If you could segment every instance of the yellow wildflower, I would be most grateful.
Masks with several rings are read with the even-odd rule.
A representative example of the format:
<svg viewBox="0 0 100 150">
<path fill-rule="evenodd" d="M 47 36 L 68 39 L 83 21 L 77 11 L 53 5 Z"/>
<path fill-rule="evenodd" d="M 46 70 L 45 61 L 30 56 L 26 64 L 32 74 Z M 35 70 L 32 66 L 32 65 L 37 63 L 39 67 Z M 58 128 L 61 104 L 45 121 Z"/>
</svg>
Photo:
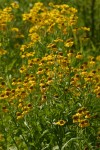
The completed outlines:
<svg viewBox="0 0 100 150">
<path fill-rule="evenodd" d="M 16 8 L 15 9 L 19 8 L 19 4 L 16 2 L 12 2 L 14 3 L 11 3 L 12 8 Z"/>
<path fill-rule="evenodd" d="M 58 122 L 54 122 L 53 124 L 62 126 L 65 125 L 66 121 L 64 120 L 59 120 Z"/>
<path fill-rule="evenodd" d="M 83 128 L 89 126 L 90 124 L 88 120 L 84 119 L 80 121 L 79 126 L 79 127 Z"/>
</svg>

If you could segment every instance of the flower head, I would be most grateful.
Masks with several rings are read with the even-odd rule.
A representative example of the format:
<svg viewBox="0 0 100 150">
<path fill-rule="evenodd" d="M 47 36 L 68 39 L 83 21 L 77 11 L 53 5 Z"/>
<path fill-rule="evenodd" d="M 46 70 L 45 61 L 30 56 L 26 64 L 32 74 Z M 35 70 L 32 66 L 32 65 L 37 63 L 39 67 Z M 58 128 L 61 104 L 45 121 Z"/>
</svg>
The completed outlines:
<svg viewBox="0 0 100 150">
<path fill-rule="evenodd" d="M 60 125 L 61 126 L 65 125 L 66 121 L 64 120 L 59 120 L 58 122 L 54 122 L 55 125 Z"/>
</svg>

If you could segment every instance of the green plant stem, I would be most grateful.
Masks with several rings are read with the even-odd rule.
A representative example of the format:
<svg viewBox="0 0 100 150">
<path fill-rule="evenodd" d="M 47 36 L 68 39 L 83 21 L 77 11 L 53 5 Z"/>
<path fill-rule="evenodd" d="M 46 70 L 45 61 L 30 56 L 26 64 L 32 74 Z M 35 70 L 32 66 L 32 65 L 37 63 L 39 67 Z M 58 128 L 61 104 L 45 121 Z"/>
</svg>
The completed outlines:
<svg viewBox="0 0 100 150">
<path fill-rule="evenodd" d="M 92 0 L 91 3 L 91 32 L 92 40 L 94 37 L 95 25 L 95 4 L 96 0 Z"/>
</svg>

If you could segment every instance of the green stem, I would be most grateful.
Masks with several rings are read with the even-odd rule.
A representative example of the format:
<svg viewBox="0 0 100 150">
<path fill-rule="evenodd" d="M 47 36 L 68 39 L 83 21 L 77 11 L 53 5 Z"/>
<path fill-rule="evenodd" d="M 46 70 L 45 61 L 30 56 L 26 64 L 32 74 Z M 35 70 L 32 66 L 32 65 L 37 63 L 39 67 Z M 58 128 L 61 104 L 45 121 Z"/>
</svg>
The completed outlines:
<svg viewBox="0 0 100 150">
<path fill-rule="evenodd" d="M 92 36 L 91 34 L 93 40 L 94 36 L 95 26 L 95 4 L 96 0 L 92 0 L 91 3 L 91 30 Z"/>
<path fill-rule="evenodd" d="M 16 142 L 13 137 L 13 135 L 11 135 L 13 141 L 17 149 L 18 150 L 20 150 Z"/>
</svg>

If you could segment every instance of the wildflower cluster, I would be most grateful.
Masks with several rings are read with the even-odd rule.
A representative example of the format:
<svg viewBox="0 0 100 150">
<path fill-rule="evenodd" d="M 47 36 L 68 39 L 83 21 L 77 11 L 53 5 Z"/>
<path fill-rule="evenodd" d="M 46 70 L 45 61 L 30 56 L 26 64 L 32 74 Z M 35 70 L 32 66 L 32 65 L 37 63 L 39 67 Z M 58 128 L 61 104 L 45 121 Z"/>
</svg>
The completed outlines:
<svg viewBox="0 0 100 150">
<path fill-rule="evenodd" d="M 17 149 L 34 149 L 41 150 L 46 148 L 48 149 L 52 149 L 56 147 L 64 149 L 67 146 L 66 141 L 68 141 L 70 149 L 84 149 L 87 144 L 94 148 L 99 138 L 99 133 L 96 139 L 97 130 L 99 125 L 98 121 L 99 111 L 100 85 L 100 71 L 99 66 L 100 60 L 100 56 L 93 56 L 86 48 L 90 39 L 86 36 L 90 29 L 86 27 L 78 27 L 78 22 L 77 11 L 76 9 L 65 4 L 61 5 L 55 5 L 50 3 L 46 6 L 40 2 L 32 4 L 28 12 L 24 12 L 22 7 L 16 2 L 10 4 L 10 7 L 7 7 L 1 10 L 0 21 L 0 27 L 2 34 L 0 48 L 0 60 L 1 64 L 0 81 L 0 111 L 1 115 L 0 128 L 2 129 L 0 132 L 0 139 L 2 142 L 2 149 L 13 148 L 17 147 Z M 71 145 L 69 141 L 75 138 L 78 144 Z M 94 141 L 90 140 L 93 135 Z M 92 136 L 88 136 L 89 133 Z M 6 18 L 4 22 L 4 18 Z"/>
<path fill-rule="evenodd" d="M 88 120 L 87 119 L 91 118 L 91 116 L 89 112 L 90 111 L 85 110 L 87 109 L 83 107 L 78 109 L 76 114 L 72 116 L 74 117 L 72 117 L 73 119 L 73 123 L 80 123 L 78 124 L 80 128 L 81 126 L 82 128 L 86 127 L 90 125 Z"/>
<path fill-rule="evenodd" d="M 11 14 L 12 8 L 11 7 L 7 7 L 2 10 L 0 10 L 0 30 L 2 31 L 6 30 L 7 24 L 9 21 L 10 23 L 13 18 L 12 12 Z"/>
</svg>

